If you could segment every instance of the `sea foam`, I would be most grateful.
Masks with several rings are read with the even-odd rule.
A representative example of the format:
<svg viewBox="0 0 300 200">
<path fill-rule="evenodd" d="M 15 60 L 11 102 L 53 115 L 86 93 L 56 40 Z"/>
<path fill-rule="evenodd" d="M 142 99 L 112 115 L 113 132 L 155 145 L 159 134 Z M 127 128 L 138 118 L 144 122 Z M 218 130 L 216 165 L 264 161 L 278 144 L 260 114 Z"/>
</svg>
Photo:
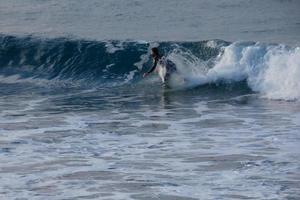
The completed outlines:
<svg viewBox="0 0 300 200">
<path fill-rule="evenodd" d="M 272 99 L 295 100 L 300 99 L 300 47 L 293 48 L 282 45 L 271 45 L 247 42 L 236 42 L 221 48 L 219 55 L 215 58 L 213 58 L 208 61 L 204 61 L 195 56 L 190 51 L 177 50 L 172 52 L 169 56 L 170 59 L 175 62 L 181 74 L 187 81 L 185 87 L 193 87 L 205 84 L 218 83 L 232 83 L 246 80 L 249 87 L 254 91 L 259 93 L 263 96 Z"/>
</svg>

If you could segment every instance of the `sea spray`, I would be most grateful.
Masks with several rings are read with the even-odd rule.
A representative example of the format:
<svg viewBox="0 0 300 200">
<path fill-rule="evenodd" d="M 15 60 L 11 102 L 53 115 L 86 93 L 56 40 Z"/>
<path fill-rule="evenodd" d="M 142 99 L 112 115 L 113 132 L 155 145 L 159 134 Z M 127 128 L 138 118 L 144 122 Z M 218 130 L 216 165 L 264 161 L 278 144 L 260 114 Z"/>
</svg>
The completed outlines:
<svg viewBox="0 0 300 200">
<path fill-rule="evenodd" d="M 246 80 L 249 86 L 252 90 L 261 94 L 265 97 L 273 99 L 295 100 L 300 98 L 300 51 L 299 47 L 293 48 L 282 45 L 272 45 L 249 42 L 237 42 L 221 48 L 218 56 L 212 58 L 208 61 L 204 61 L 195 56 L 189 51 L 184 52 L 180 51 L 173 51 L 169 56 L 170 59 L 176 63 L 182 76 L 183 76 L 188 83 L 185 83 L 187 87 L 194 87 L 206 84 L 230 84 Z"/>
</svg>

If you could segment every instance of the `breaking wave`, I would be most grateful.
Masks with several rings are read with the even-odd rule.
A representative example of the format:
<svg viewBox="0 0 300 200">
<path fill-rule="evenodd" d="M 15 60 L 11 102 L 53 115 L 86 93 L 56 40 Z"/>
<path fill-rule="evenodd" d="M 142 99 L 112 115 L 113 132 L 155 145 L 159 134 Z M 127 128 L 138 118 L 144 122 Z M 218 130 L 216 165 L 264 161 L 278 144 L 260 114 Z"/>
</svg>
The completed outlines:
<svg viewBox="0 0 300 200">
<path fill-rule="evenodd" d="M 149 54 L 151 47 L 156 46 L 171 60 L 177 65 L 180 80 L 175 78 L 174 87 L 185 88 L 201 87 L 201 85 L 212 84 L 216 85 L 223 84 L 227 85 L 246 82 L 250 89 L 268 98 L 290 100 L 300 99 L 300 48 L 276 44 L 266 44 L 254 42 L 229 42 L 218 40 L 191 42 L 156 42 L 134 41 L 93 41 L 65 38 L 47 39 L 32 37 L 20 37 L 0 35 L 0 82 L 12 83 L 24 80 L 64 81 L 65 80 L 87 84 L 113 85 L 132 84 L 142 81 L 141 74 L 149 69 L 152 63 Z"/>
</svg>

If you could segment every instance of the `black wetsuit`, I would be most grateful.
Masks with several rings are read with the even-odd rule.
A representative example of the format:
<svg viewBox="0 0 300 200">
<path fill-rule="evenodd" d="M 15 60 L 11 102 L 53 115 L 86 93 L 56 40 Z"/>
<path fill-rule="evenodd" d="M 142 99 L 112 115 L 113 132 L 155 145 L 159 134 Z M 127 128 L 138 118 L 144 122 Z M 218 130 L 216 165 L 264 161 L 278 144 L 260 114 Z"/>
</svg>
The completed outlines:
<svg viewBox="0 0 300 200">
<path fill-rule="evenodd" d="M 165 67 L 165 69 L 166 71 L 162 81 L 164 82 L 168 80 L 169 79 L 171 74 L 177 71 L 176 66 L 172 61 L 163 56 L 159 56 L 155 58 L 154 59 L 154 63 L 152 67 L 147 73 L 151 73 L 152 72 L 156 69 L 157 65 L 160 65 L 161 67 Z"/>
</svg>

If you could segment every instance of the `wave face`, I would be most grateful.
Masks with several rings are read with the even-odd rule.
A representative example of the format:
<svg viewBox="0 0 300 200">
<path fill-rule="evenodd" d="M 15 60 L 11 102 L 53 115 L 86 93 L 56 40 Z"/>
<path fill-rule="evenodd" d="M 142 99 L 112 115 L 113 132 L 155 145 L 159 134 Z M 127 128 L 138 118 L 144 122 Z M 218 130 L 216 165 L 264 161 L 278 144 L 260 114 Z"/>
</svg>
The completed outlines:
<svg viewBox="0 0 300 200">
<path fill-rule="evenodd" d="M 33 77 L 36 78 L 42 78 L 50 80 L 55 79 L 62 79 L 83 80 L 89 82 L 110 80 L 121 80 L 132 71 L 138 68 L 132 64 L 139 61 L 141 55 L 146 53 L 148 50 L 146 45 L 133 42 L 121 42 L 117 41 L 101 42 L 78 40 L 71 40 L 66 38 L 52 39 L 40 39 L 29 37 L 25 38 L 21 38 L 9 36 L 0 36 L 0 60 L 1 74 L 8 75 L 18 74 L 23 78 Z"/>
<path fill-rule="evenodd" d="M 0 35 L 0 82 L 17 81 L 32 79 L 81 81 L 85 84 L 104 84 L 108 85 L 133 84 L 142 80 L 140 75 L 151 67 L 150 49 L 156 45 L 171 60 L 176 64 L 179 72 L 179 79 L 175 77 L 173 81 L 173 87 L 188 88 L 211 84 L 242 84 L 246 82 L 250 89 L 261 94 L 267 98 L 291 100 L 300 99 L 300 47 L 291 48 L 287 46 L 274 44 L 264 44 L 252 42 L 235 42 L 231 43 L 220 40 L 216 40 L 193 42 L 157 42 L 129 41 L 96 41 L 78 40 L 66 38 L 50 39 L 44 39 L 32 37 L 19 37 Z"/>
</svg>

